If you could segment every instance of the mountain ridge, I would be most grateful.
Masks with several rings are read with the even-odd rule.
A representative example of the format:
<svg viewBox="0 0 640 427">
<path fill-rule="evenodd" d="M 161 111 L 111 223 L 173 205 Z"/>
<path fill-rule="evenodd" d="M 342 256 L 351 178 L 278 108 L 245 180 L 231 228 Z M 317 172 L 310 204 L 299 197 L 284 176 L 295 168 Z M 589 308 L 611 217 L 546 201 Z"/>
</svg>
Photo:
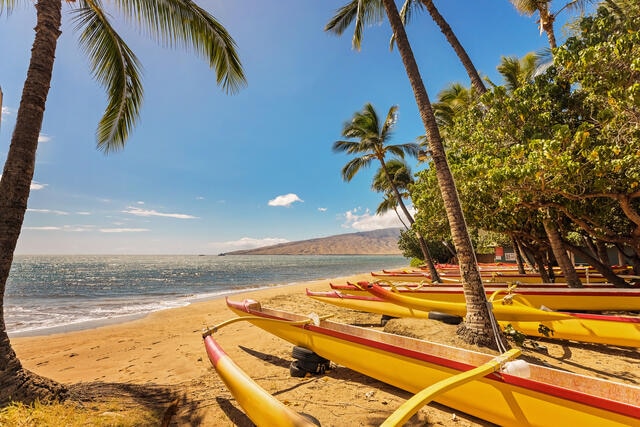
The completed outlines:
<svg viewBox="0 0 640 427">
<path fill-rule="evenodd" d="M 401 228 L 388 228 L 363 232 L 349 233 L 285 243 L 252 249 L 234 251 L 222 253 L 219 255 L 403 255 L 398 246 Z"/>
</svg>

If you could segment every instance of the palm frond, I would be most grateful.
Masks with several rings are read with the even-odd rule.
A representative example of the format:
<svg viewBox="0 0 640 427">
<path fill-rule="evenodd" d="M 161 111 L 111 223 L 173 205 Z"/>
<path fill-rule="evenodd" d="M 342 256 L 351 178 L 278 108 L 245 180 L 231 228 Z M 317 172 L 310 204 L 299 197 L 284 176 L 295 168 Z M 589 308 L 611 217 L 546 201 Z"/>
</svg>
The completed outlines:
<svg viewBox="0 0 640 427">
<path fill-rule="evenodd" d="M 324 31 L 332 32 L 338 35 L 342 35 L 347 28 L 349 27 L 356 17 L 360 0 L 352 0 L 351 2 L 337 10 L 335 14 L 325 26 Z"/>
<path fill-rule="evenodd" d="M 420 0 L 405 0 L 403 5 L 399 12 L 400 18 L 404 26 L 410 23 L 414 12 L 417 9 L 424 9 L 424 6 Z M 390 43 L 389 49 L 392 51 L 395 44 L 395 34 L 391 34 Z"/>
<path fill-rule="evenodd" d="M 552 0 L 509 0 L 513 4 L 517 11 L 526 16 L 531 16 L 537 12 L 539 8 L 539 3 L 548 3 Z"/>
<path fill-rule="evenodd" d="M 348 152 L 346 153 L 352 152 L 354 146 L 360 145 L 359 144 L 359 143 L 355 141 L 349 141 L 341 140 L 339 141 L 335 141 L 333 145 L 332 150 L 337 153 L 342 152 Z"/>
<path fill-rule="evenodd" d="M 15 8 L 18 3 L 25 3 L 27 2 L 22 2 L 19 0 L 0 0 L 0 16 L 6 11 L 7 16 L 10 15 Z"/>
<path fill-rule="evenodd" d="M 394 127 L 397 122 L 398 106 L 392 106 L 389 110 L 383 125 L 380 131 L 380 138 L 383 140 L 389 139 L 387 138 L 391 136 L 392 131 Z"/>
<path fill-rule="evenodd" d="M 360 51 L 364 28 L 367 25 L 376 24 L 382 22 L 385 17 L 384 7 L 381 0 L 352 0 L 350 3 L 337 10 L 333 18 L 329 21 L 325 27 L 325 31 L 331 31 L 340 36 L 354 22 L 354 31 L 352 39 L 352 46 L 356 49 Z"/>
<path fill-rule="evenodd" d="M 368 154 L 361 157 L 357 157 L 351 160 L 343 167 L 342 172 L 342 176 L 344 180 L 348 182 L 351 181 L 358 171 L 369 166 L 370 166 L 371 162 L 377 158 L 373 154 Z"/>
<path fill-rule="evenodd" d="M 192 1 L 188 0 L 115 0 L 115 4 L 127 19 L 137 24 L 145 32 L 165 47 L 179 47 L 193 50 L 208 61 L 210 67 L 215 71 L 218 84 L 228 93 L 235 93 L 247 83 L 236 49 L 235 42 L 223 26 L 211 15 Z"/>
<path fill-rule="evenodd" d="M 139 112 L 143 96 L 143 90 L 140 78 L 140 65 L 136 57 L 115 31 L 103 13 L 99 0 L 88 0 L 81 2 L 80 7 L 73 10 L 76 29 L 81 31 L 79 42 L 81 47 L 90 58 L 92 75 L 106 88 L 108 95 L 108 105 L 99 123 L 97 132 L 98 148 L 106 152 L 122 149 L 130 132 L 139 116 Z"/>
</svg>

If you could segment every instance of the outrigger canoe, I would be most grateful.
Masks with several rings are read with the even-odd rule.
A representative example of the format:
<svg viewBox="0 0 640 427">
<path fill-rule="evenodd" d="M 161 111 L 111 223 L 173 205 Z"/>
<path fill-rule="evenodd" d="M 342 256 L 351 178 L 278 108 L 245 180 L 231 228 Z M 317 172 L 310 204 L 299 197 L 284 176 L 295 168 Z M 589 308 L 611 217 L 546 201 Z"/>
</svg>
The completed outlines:
<svg viewBox="0 0 640 427">
<path fill-rule="evenodd" d="M 508 325 L 528 336 L 538 338 L 548 338 L 629 347 L 640 347 L 640 318 L 624 316 L 611 316 L 575 313 L 553 312 L 558 316 L 554 319 L 540 320 L 497 320 L 503 331 Z M 338 291 L 318 292 L 307 290 L 307 296 L 324 303 L 350 309 L 395 317 L 434 318 L 433 312 L 443 312 L 443 306 L 439 306 L 438 309 L 425 306 L 418 308 L 401 305 L 373 296 L 344 294 Z M 459 311 L 447 313 L 461 318 L 464 314 Z"/>
<path fill-rule="evenodd" d="M 503 426 L 551 426 L 556 425 L 590 427 L 629 426 L 640 424 L 640 388 L 633 386 L 529 364 L 528 375 L 504 372 L 495 373 L 464 383 L 437 396 L 434 401 L 455 409 Z M 249 300 L 238 302 L 227 299 L 227 306 L 239 316 L 252 316 L 248 321 L 296 346 L 302 346 L 336 363 L 412 393 L 418 393 L 430 385 L 487 363 L 494 356 L 486 354 L 364 328 L 336 323 L 325 320 L 312 321 L 308 318 L 288 312 L 264 308 L 257 301 Z M 263 321 L 276 318 L 279 322 Z M 305 318 L 309 323 L 301 325 Z"/>
<path fill-rule="evenodd" d="M 506 272 L 495 271 L 486 273 L 480 272 L 483 282 L 488 283 L 518 282 L 525 283 L 538 283 L 542 282 L 541 274 L 533 273 L 520 274 L 515 272 L 506 271 Z M 423 282 L 421 281 L 431 282 L 431 277 L 428 272 L 420 271 L 405 272 L 397 271 L 385 271 L 381 272 L 371 272 L 370 274 L 377 280 L 384 280 L 406 282 Z M 578 275 L 582 281 L 587 284 L 607 282 L 607 279 L 601 275 L 596 273 L 588 275 Z M 453 272 L 443 272 L 439 273 L 441 281 L 460 282 L 460 273 L 451 271 Z M 618 276 L 628 281 L 635 281 L 640 280 L 640 276 L 630 275 L 620 275 Z"/>
<path fill-rule="evenodd" d="M 203 338 L 208 356 L 217 373 L 250 419 L 258 426 L 307 427 L 317 427 L 314 423 L 309 419 L 291 409 L 278 400 L 261 387 L 239 367 L 232 360 L 210 334 L 206 334 Z"/>
<path fill-rule="evenodd" d="M 631 311 L 640 310 L 640 288 L 561 288 L 522 286 L 494 286 L 485 284 L 485 293 L 489 296 L 498 291 L 504 291 L 510 294 L 516 294 L 526 298 L 530 305 L 536 307 L 544 306 L 554 310 L 585 311 Z M 390 284 L 389 288 L 382 283 L 375 283 L 386 289 L 391 288 L 402 295 L 428 300 L 461 303 L 465 302 L 462 286 L 405 286 Z M 367 288 L 372 284 L 368 282 L 359 282 L 355 284 L 338 285 L 330 284 L 331 288 L 338 291 L 354 295 L 363 295 L 368 294 Z"/>
</svg>

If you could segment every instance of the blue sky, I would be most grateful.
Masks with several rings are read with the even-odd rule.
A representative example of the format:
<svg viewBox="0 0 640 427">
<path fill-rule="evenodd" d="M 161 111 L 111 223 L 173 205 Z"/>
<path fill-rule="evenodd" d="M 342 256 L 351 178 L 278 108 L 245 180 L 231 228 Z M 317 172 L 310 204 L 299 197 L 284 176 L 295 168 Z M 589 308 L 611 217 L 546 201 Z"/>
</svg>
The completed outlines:
<svg viewBox="0 0 640 427">
<path fill-rule="evenodd" d="M 376 167 L 362 172 L 349 183 L 343 182 L 339 171 L 350 158 L 330 150 L 346 122 L 369 101 L 383 117 L 393 104 L 400 107 L 393 143 L 409 142 L 424 133 L 406 74 L 396 50 L 388 51 L 390 31 L 387 23 L 367 28 L 360 53 L 351 48 L 351 32 L 340 37 L 322 31 L 325 24 L 344 2 L 331 0 L 217 1 L 198 2 L 222 22 L 236 40 L 249 84 L 236 95 L 227 95 L 215 85 L 215 76 L 202 59 L 190 53 L 163 48 L 119 22 L 118 29 L 142 62 L 145 96 L 140 119 L 124 150 L 107 156 L 95 148 L 95 129 L 107 102 L 104 91 L 90 76 L 87 60 L 79 50 L 66 2 L 51 88 L 44 119 L 29 207 L 16 254 L 215 254 L 226 251 L 400 225 L 393 214 L 383 217 L 374 215 L 382 197 L 369 189 Z M 502 56 L 519 56 L 547 47 L 546 37 L 540 35 L 534 18 L 519 15 L 507 0 L 435 1 L 481 72 L 496 82 L 501 82 L 495 69 Z M 4 93 L 0 134 L 0 160 L 6 158 L 33 40 L 35 14 L 30 2 L 9 16 L 0 15 L 0 85 Z M 432 101 L 449 83 L 469 81 L 444 37 L 426 14 L 414 17 L 408 33 Z M 564 39 L 559 18 L 558 39 Z M 414 172 L 425 166 L 413 163 Z"/>
</svg>

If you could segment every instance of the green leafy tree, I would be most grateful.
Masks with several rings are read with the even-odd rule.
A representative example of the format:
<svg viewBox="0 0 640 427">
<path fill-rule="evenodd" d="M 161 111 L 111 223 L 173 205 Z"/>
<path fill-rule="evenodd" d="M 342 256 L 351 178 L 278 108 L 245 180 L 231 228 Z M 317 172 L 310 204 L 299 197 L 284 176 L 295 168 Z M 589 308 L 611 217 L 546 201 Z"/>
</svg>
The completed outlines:
<svg viewBox="0 0 640 427">
<path fill-rule="evenodd" d="M 40 0 L 34 3 L 14 0 L 0 0 L 0 13 L 10 14 L 18 3 L 34 5 L 36 10 L 35 36 L 29 65 L 12 138 L 0 184 L 0 312 L 0 405 L 10 400 L 28 402 L 57 399 L 66 397 L 66 387 L 37 375 L 23 368 L 11 346 L 4 321 L 4 295 L 14 253 L 25 215 L 35 164 L 36 153 L 56 52 L 57 40 L 61 33 L 62 0 Z M 106 88 L 108 104 L 97 130 L 98 148 L 107 153 L 123 148 L 129 133 L 138 118 L 142 97 L 139 61 L 112 26 L 111 15 L 100 2 L 93 0 L 78 0 L 66 3 L 79 34 L 80 47 L 89 58 L 93 76 Z M 235 43 L 224 28 L 214 17 L 194 3 L 171 0 L 156 2 L 142 2 L 121 0 L 114 3 L 115 11 L 163 44 L 169 46 L 180 46 L 194 51 L 207 60 L 216 73 L 218 84 L 232 93 L 245 83 L 241 65 L 235 50 Z"/>
<path fill-rule="evenodd" d="M 639 178 L 637 156 L 639 149 L 637 88 L 639 79 L 637 62 L 639 25 L 638 13 L 628 8 L 623 15 L 601 7 L 597 14 L 581 19 L 579 32 L 556 50 L 555 64 L 543 74 L 511 91 L 499 86 L 481 97 L 482 102 L 455 118 L 453 126 L 447 128 L 448 157 L 466 204 L 466 215 L 471 224 L 482 224 L 483 229 L 506 232 L 523 240 L 545 246 L 540 234 L 545 219 L 550 219 L 565 247 L 578 255 L 588 247 L 571 242 L 570 235 L 577 232 L 597 242 L 619 246 L 632 259 L 638 259 L 638 234 Z M 612 281 L 619 281 L 611 271 L 595 259 L 594 266 Z M 420 212 L 424 210 L 420 200 L 413 199 Z"/>
</svg>

